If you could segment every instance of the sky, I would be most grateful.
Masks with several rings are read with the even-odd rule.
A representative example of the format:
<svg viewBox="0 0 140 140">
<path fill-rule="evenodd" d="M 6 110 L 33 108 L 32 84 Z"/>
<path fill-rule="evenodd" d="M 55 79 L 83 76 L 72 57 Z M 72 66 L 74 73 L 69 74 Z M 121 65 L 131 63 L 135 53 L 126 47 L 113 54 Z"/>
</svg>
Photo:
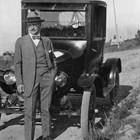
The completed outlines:
<svg viewBox="0 0 140 140">
<path fill-rule="evenodd" d="M 21 0 L 0 0 L 0 14 L 1 12 L 0 21 L 0 55 L 1 55 L 6 51 L 14 52 L 14 48 L 16 39 L 21 36 Z M 140 29 L 140 0 L 114 0 L 115 6 L 117 26 L 118 31 L 118 35 L 125 39 L 129 39 L 134 37 L 137 32 L 138 29 Z M 105 0 L 105 1 L 107 4 L 107 34 L 106 32 L 107 39 L 105 40 L 108 40 L 113 37 L 116 33 L 115 19 L 114 16 L 114 9 L 113 0 Z"/>
</svg>

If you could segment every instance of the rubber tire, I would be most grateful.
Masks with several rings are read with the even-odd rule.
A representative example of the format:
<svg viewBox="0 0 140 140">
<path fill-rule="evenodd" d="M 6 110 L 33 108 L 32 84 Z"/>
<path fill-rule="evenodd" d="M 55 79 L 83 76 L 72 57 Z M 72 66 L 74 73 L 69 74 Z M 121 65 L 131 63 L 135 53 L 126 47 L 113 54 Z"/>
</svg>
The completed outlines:
<svg viewBox="0 0 140 140">
<path fill-rule="evenodd" d="M 13 94 L 14 93 L 12 87 L 11 87 L 6 84 L 2 82 L 0 82 L 1 89 L 7 94 Z"/>
<path fill-rule="evenodd" d="M 115 78 L 114 76 L 115 80 L 115 86 L 111 92 L 110 95 L 111 104 L 113 105 L 118 104 L 119 100 L 120 91 L 119 90 L 120 83 L 119 72 L 118 68 L 117 67 L 115 74 Z"/>
<path fill-rule="evenodd" d="M 95 114 L 96 98 L 96 91 L 95 93 L 92 87 L 90 90 L 85 90 L 83 93 L 82 103 L 81 110 L 81 135 L 83 139 L 86 139 L 91 131 L 90 129 L 92 129 L 92 127 L 95 122 Z M 92 118 L 90 121 L 89 117 L 90 119 L 89 113 L 90 115 L 90 107 L 92 107 Z"/>
</svg>

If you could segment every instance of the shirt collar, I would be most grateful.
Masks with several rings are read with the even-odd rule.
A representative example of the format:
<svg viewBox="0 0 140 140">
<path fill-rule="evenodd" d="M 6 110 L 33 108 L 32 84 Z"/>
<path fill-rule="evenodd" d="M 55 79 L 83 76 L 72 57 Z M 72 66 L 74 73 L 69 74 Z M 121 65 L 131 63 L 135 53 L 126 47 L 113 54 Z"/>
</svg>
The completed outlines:
<svg viewBox="0 0 140 140">
<path fill-rule="evenodd" d="M 30 36 L 33 40 L 33 36 L 40 36 L 40 33 L 36 35 L 31 35 L 33 34 L 29 33 Z"/>
</svg>

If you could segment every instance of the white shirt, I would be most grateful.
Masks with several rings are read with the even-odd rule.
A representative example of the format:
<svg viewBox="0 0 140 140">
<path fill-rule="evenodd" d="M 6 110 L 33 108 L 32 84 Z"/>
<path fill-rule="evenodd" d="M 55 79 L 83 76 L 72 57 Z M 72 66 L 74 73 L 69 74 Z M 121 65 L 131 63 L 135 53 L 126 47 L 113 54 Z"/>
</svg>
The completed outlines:
<svg viewBox="0 0 140 140">
<path fill-rule="evenodd" d="M 37 47 L 38 43 L 39 43 L 40 39 L 33 39 L 34 34 L 33 36 L 30 32 L 29 34 L 30 36 L 36 47 Z M 40 34 L 39 34 L 35 36 L 40 36 Z"/>
</svg>

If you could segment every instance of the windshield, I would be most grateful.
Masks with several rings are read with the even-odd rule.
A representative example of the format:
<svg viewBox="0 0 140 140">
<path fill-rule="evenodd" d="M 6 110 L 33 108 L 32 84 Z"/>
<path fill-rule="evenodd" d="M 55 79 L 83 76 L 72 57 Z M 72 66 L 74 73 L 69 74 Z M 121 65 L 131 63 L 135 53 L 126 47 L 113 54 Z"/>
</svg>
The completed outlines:
<svg viewBox="0 0 140 140">
<path fill-rule="evenodd" d="M 64 11 L 59 12 L 61 11 L 40 11 L 41 20 L 42 19 L 46 20 L 44 21 L 42 25 L 42 29 L 41 31 L 42 35 L 52 37 L 68 37 L 81 38 L 85 38 L 85 12 L 81 11 L 82 12 L 78 11 Z"/>
</svg>

